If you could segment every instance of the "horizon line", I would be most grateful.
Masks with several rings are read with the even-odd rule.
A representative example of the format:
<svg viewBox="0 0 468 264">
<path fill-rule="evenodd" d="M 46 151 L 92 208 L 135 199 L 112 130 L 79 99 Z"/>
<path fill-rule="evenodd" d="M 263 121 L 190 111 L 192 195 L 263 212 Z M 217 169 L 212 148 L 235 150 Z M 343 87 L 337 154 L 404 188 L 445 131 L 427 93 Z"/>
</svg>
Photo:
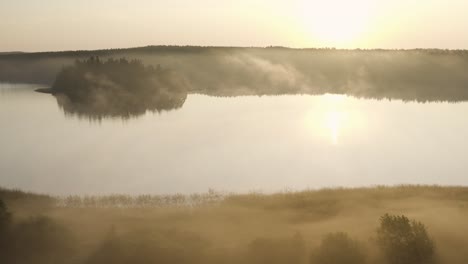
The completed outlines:
<svg viewBox="0 0 468 264">
<path fill-rule="evenodd" d="M 229 49 L 278 49 L 301 50 L 318 50 L 351 51 L 468 51 L 468 49 L 433 48 L 347 48 L 325 47 L 304 47 L 302 48 L 277 45 L 259 46 L 230 46 L 202 45 L 179 45 L 172 44 L 168 45 L 153 45 L 139 46 L 116 48 L 108 48 L 86 49 L 71 49 L 59 50 L 37 51 L 24 51 L 20 50 L 6 51 L 0 51 L 0 56 L 7 55 L 29 54 L 50 53 L 84 52 L 115 51 L 131 50 L 135 49 L 154 48 L 202 48 L 206 49 L 210 48 Z"/>
</svg>

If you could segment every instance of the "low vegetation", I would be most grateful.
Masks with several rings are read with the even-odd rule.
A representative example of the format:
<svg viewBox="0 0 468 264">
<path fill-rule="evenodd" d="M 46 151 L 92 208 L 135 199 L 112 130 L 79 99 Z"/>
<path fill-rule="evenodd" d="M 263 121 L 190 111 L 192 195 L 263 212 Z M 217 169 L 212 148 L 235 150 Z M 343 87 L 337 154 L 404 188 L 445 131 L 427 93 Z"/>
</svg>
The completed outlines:
<svg viewBox="0 0 468 264">
<path fill-rule="evenodd" d="M 140 206 L 135 201 L 122 206 L 123 196 L 108 196 L 121 198 L 107 201 L 105 206 L 98 206 L 94 203 L 63 204 L 66 199 L 0 189 L 0 264 L 57 263 L 81 263 L 85 264 L 110 263 L 122 264 L 133 263 L 182 263 L 319 264 L 374 264 L 465 263 L 468 258 L 468 230 L 465 224 L 468 214 L 468 188 L 460 187 L 416 186 L 402 186 L 355 189 L 338 189 L 270 194 L 255 193 L 242 195 L 210 193 L 201 196 L 211 198 L 197 203 L 182 203 L 159 196 L 165 203 Z M 179 199 L 188 200 L 190 196 L 178 195 Z M 95 201 L 106 200 L 104 197 L 93 197 Z"/>
<path fill-rule="evenodd" d="M 342 263 L 353 264 L 362 264 L 366 263 L 366 254 L 360 243 L 349 237 L 348 233 L 342 232 L 335 233 L 331 233 L 325 236 L 322 241 L 320 246 L 316 250 L 312 252 L 311 257 L 311 263 L 315 264 L 338 264 Z"/>
</svg>

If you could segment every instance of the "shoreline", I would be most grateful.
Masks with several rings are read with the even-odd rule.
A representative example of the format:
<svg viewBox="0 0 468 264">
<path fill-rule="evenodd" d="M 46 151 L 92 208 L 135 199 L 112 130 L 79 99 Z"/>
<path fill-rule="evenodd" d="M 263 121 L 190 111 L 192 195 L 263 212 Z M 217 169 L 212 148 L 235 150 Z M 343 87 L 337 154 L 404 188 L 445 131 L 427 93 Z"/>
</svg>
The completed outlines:
<svg viewBox="0 0 468 264">
<path fill-rule="evenodd" d="M 37 88 L 39 89 L 35 89 L 34 91 L 40 93 L 51 94 L 53 95 L 54 93 L 52 89 L 53 88 Z"/>
</svg>

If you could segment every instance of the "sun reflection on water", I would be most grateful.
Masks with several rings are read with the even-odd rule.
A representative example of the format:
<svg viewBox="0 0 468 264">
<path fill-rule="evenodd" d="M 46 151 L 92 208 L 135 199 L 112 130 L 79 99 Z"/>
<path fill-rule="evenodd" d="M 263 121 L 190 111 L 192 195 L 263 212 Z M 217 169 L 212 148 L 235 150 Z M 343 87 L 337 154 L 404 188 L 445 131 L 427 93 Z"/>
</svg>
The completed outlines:
<svg viewBox="0 0 468 264">
<path fill-rule="evenodd" d="M 347 97 L 343 95 L 336 95 L 328 94 L 321 97 L 319 101 L 314 103 L 313 107 L 307 115 L 307 124 L 314 132 L 314 136 L 319 136 L 334 145 L 338 145 L 340 142 L 340 137 L 342 137 L 344 132 L 351 124 L 350 115 L 347 108 Z"/>
<path fill-rule="evenodd" d="M 327 113 L 325 118 L 327 127 L 328 127 L 332 145 L 337 145 L 339 139 L 340 129 L 342 126 L 343 121 L 344 123 L 344 113 L 339 111 L 334 111 L 334 110 Z"/>
</svg>

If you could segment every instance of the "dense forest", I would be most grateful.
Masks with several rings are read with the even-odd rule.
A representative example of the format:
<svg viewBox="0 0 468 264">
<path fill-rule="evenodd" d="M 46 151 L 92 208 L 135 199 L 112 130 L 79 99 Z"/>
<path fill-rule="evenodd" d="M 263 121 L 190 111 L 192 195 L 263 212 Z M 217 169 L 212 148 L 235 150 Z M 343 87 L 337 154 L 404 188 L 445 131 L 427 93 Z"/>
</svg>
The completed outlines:
<svg viewBox="0 0 468 264">
<path fill-rule="evenodd" d="M 147 65 L 161 65 L 176 72 L 178 77 L 190 84 L 189 93 L 198 93 L 219 96 L 337 93 L 368 98 L 409 100 L 422 102 L 431 101 L 449 101 L 454 102 L 468 100 L 468 77 L 465 73 L 468 68 L 468 51 L 460 50 L 348 50 L 322 49 L 293 49 L 278 47 L 256 48 L 200 47 L 151 46 L 139 48 L 110 50 L 8 54 L 0 55 L 0 82 L 17 82 L 38 83 L 51 85 L 62 68 L 72 65 L 75 60 L 84 60 L 92 56 L 98 56 L 104 59 L 126 57 L 136 59 Z"/>
<path fill-rule="evenodd" d="M 42 89 L 43 92 L 50 92 L 56 96 L 58 104 L 66 113 L 91 116 L 91 118 L 112 117 L 129 117 L 143 114 L 147 111 L 160 111 L 180 108 L 184 103 L 187 96 L 188 84 L 174 72 L 160 67 L 146 66 L 139 60 L 129 60 L 122 58 L 117 60 L 111 59 L 102 62 L 99 57 L 92 57 L 86 60 L 78 60 L 71 66 L 64 67 L 58 74 L 55 81 L 50 89 Z"/>
<path fill-rule="evenodd" d="M 195 196 L 138 196 L 54 197 L 4 189 L 0 189 L 0 262 L 5 264 L 38 263 L 182 263 L 321 264 L 343 264 L 384 263 L 393 264 L 466 263 L 468 239 L 465 224 L 468 189 L 463 187 L 410 186 L 349 189 L 327 189 L 315 191 L 291 192 L 272 194 L 220 194 L 213 191 Z M 197 204 L 190 203 L 195 197 L 199 199 Z"/>
</svg>

